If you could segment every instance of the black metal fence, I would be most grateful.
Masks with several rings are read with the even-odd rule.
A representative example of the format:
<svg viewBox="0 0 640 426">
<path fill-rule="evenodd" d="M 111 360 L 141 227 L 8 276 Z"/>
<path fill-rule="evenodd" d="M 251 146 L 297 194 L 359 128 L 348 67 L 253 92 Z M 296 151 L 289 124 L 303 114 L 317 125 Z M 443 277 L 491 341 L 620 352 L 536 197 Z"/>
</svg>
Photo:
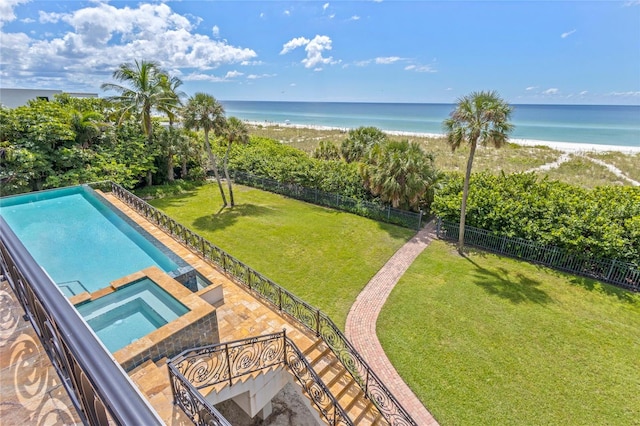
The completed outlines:
<svg viewBox="0 0 640 426">
<path fill-rule="evenodd" d="M 299 382 L 326 421 L 331 425 L 350 425 L 354 424 L 322 380 L 314 370 L 298 347 L 286 335 L 285 331 L 271 334 L 186 350 L 169 361 L 168 367 L 176 401 L 195 423 L 200 423 L 203 416 L 208 416 L 222 424 L 219 413 L 215 409 L 210 413 L 204 413 L 203 409 L 208 403 L 197 390 L 228 381 L 231 386 L 235 379 L 239 379 L 247 375 L 281 365 L 286 366 Z"/>
<path fill-rule="evenodd" d="M 237 171 L 233 173 L 235 182 L 304 201 L 345 211 L 376 220 L 396 224 L 407 228 L 419 230 L 422 225 L 422 212 L 417 213 L 394 208 L 390 206 L 347 197 L 336 193 L 329 193 L 316 189 L 308 188 L 295 184 L 288 184 L 242 172 Z"/>
<path fill-rule="evenodd" d="M 85 425 L 162 425 L 162 421 L 126 375 L 87 327 L 77 311 L 33 258 L 8 225 L 0 216 L 0 268 L 25 312 L 80 417 Z"/>
<path fill-rule="evenodd" d="M 512 238 L 496 235 L 489 231 L 466 225 L 464 235 L 465 244 L 498 254 L 516 258 L 544 265 L 559 270 L 586 277 L 592 278 L 636 292 L 640 292 L 640 269 L 633 264 L 616 260 L 575 255 L 555 246 L 548 246 L 518 238 Z M 437 220 L 437 236 L 442 239 L 458 241 L 459 236 L 459 224 Z"/>
<path fill-rule="evenodd" d="M 356 380 L 370 400 L 374 402 L 389 424 L 396 426 L 412 425 L 417 426 L 415 422 L 362 357 L 328 316 L 233 257 L 221 249 L 115 183 L 111 183 L 111 189 L 113 194 L 140 214 L 209 261 L 217 265 L 236 282 L 246 287 L 263 300 L 267 301 L 321 337 Z"/>
</svg>

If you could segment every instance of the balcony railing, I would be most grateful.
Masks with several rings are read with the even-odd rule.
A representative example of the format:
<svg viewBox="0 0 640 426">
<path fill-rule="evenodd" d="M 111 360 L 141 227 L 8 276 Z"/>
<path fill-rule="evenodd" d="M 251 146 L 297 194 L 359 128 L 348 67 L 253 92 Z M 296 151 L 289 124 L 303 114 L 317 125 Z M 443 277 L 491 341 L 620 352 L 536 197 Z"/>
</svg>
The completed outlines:
<svg viewBox="0 0 640 426">
<path fill-rule="evenodd" d="M 87 425 L 160 425 L 164 423 L 122 369 L 90 330 L 77 311 L 52 280 L 36 262 L 2 217 L 0 217 L 0 266 L 2 274 L 7 280 L 26 314 L 82 421 Z"/>
<path fill-rule="evenodd" d="M 204 418 L 215 419 L 214 425 L 225 425 L 219 419 L 219 415 L 198 390 L 217 384 L 227 383 L 231 386 L 234 380 L 256 372 L 264 371 L 277 366 L 284 366 L 293 374 L 329 425 L 350 425 L 354 424 L 322 380 L 317 374 L 298 347 L 286 335 L 285 331 L 272 334 L 187 350 L 172 359 L 168 364 L 175 401 L 196 424 L 200 424 Z"/>
</svg>

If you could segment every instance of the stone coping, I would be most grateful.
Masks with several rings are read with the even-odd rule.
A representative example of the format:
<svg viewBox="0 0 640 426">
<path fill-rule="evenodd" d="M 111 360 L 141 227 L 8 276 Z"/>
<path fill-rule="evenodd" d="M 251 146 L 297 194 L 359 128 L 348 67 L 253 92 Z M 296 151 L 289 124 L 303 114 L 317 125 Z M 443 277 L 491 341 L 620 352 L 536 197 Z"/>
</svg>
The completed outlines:
<svg viewBox="0 0 640 426">
<path fill-rule="evenodd" d="M 172 278 L 157 267 L 153 266 L 118 279 L 111 282 L 109 286 L 91 293 L 84 292 L 70 298 L 71 303 L 75 306 L 94 300 L 116 291 L 122 287 L 145 278 L 148 278 L 188 308 L 189 312 L 185 314 L 117 351 L 113 355 L 116 361 L 122 365 L 143 354 L 169 337 L 179 333 L 185 328 L 211 314 L 216 308 Z"/>
</svg>

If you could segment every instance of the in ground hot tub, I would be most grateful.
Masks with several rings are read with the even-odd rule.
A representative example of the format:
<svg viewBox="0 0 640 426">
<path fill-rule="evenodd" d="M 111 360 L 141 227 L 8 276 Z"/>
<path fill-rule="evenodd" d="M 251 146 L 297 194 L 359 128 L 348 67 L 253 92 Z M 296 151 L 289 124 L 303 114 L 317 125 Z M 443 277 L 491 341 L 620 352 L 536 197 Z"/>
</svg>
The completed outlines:
<svg viewBox="0 0 640 426">
<path fill-rule="evenodd" d="M 97 299 L 77 306 L 79 312 L 109 350 L 113 353 L 187 313 L 189 309 L 150 279 L 145 278 L 120 287 L 115 291 Z"/>
</svg>

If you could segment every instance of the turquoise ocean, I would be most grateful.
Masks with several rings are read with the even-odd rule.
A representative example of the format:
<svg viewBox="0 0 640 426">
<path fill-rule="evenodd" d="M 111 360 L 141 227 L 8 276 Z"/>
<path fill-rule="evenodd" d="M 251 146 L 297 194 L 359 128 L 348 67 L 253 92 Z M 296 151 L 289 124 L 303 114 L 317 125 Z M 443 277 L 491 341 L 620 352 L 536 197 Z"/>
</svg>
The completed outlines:
<svg viewBox="0 0 640 426">
<path fill-rule="evenodd" d="M 356 128 L 362 126 L 374 126 L 383 130 L 435 134 L 443 134 L 442 123 L 454 108 L 454 104 L 363 103 L 241 101 L 221 101 L 227 115 L 250 121 L 344 128 Z M 618 146 L 640 147 L 640 105 L 631 106 L 607 105 L 521 105 L 515 104 L 512 119 L 515 129 L 511 136 L 516 139 Z"/>
</svg>

